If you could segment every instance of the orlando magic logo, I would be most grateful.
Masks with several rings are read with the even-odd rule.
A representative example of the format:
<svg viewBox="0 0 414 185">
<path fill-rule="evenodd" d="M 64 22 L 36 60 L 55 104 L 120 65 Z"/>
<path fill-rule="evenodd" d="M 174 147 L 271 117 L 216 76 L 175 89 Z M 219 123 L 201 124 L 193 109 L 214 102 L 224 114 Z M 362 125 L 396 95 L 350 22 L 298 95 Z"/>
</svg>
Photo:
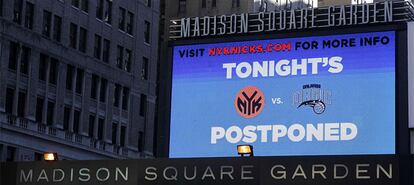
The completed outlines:
<svg viewBox="0 0 414 185">
<path fill-rule="evenodd" d="M 325 112 L 327 105 L 331 104 L 331 102 L 332 92 L 327 90 L 321 89 L 321 85 L 319 84 L 309 84 L 307 85 L 303 85 L 302 90 L 298 91 L 293 94 L 293 105 L 296 105 L 298 109 L 299 108 L 304 107 L 308 107 L 312 108 L 313 112 L 316 114 L 321 114 Z"/>
</svg>

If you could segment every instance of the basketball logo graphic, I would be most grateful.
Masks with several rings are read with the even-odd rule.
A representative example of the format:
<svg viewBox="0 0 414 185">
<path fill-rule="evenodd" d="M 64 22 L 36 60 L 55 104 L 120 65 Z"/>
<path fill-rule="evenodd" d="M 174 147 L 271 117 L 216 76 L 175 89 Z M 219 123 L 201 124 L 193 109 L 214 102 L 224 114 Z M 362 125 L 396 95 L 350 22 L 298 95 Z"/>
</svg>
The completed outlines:
<svg viewBox="0 0 414 185">
<path fill-rule="evenodd" d="M 256 87 L 253 86 L 249 86 L 242 89 L 242 90 L 237 93 L 234 104 L 236 110 L 239 114 L 241 116 L 245 118 L 252 118 L 258 115 L 262 112 L 265 102 L 264 94 L 263 94 L 261 90 Z"/>
</svg>

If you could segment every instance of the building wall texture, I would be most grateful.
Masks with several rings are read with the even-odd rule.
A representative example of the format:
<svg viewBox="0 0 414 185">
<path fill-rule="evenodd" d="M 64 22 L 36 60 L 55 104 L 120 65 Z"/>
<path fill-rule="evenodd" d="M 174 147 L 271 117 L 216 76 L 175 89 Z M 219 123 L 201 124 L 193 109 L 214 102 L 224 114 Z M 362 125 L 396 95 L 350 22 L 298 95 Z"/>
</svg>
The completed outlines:
<svg viewBox="0 0 414 185">
<path fill-rule="evenodd" d="M 58 152 L 62 159 L 118 159 L 148 157 L 154 156 L 154 127 L 157 96 L 158 28 L 159 18 L 159 0 L 141 0 L 135 1 L 121 0 L 0 0 L 0 154 L 0 160 L 12 160 L 17 161 L 38 159 L 41 153 L 48 151 Z"/>
</svg>

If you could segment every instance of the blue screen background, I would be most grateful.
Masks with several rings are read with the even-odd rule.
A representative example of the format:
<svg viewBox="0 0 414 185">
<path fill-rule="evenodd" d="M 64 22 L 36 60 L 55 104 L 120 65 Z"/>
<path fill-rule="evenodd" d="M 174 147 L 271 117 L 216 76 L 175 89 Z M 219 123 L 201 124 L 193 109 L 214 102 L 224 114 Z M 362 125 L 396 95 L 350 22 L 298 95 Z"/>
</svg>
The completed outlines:
<svg viewBox="0 0 414 185">
<path fill-rule="evenodd" d="M 211 127 L 219 126 L 226 128 L 236 125 L 242 128 L 248 125 L 266 125 L 283 124 L 287 126 L 298 123 L 303 125 L 307 124 L 349 122 L 356 124 L 358 128 L 358 134 L 356 138 L 350 141 L 307 141 L 293 142 L 284 137 L 276 143 L 271 142 L 270 135 L 267 143 L 261 143 L 259 139 L 253 144 L 255 156 L 324 155 L 381 154 L 395 154 L 395 32 L 374 32 L 368 33 L 282 39 L 260 40 L 253 41 L 181 46 L 174 47 L 173 58 L 173 70 L 169 153 L 170 157 L 224 157 L 237 156 L 236 147 L 243 142 L 232 144 L 222 139 L 216 144 L 210 144 L 210 134 Z M 308 75 L 263 77 L 239 79 L 233 72 L 233 79 L 226 79 L 226 70 L 222 68 L 223 63 L 233 63 L 288 59 L 295 59 L 340 56 L 344 67 L 341 73 L 334 74 L 327 72 L 327 68 L 319 67 L 319 73 L 315 75 L 311 74 L 309 64 Z M 312 112 L 311 108 L 297 108 L 292 103 L 293 93 L 302 89 L 304 84 L 321 84 L 322 88 L 332 92 L 332 104 L 327 106 L 325 112 L 319 115 Z M 265 94 L 265 103 L 263 111 L 256 117 L 249 119 L 241 117 L 234 108 L 235 95 L 246 86 L 256 86 Z M 356 38 L 357 42 L 361 37 L 386 36 L 390 38 L 390 42 L 386 45 L 379 44 L 374 46 L 359 46 L 358 41 L 356 47 L 304 50 L 294 50 L 295 42 L 314 41 L 321 42 L 328 39 L 343 39 Z M 208 48 L 219 47 L 277 43 L 285 43 L 289 41 L 292 45 L 292 51 L 233 55 L 208 56 Z M 180 57 L 179 51 L 187 49 L 201 49 L 207 49 L 203 57 Z M 281 98 L 284 103 L 280 105 L 273 105 L 270 98 Z"/>
</svg>

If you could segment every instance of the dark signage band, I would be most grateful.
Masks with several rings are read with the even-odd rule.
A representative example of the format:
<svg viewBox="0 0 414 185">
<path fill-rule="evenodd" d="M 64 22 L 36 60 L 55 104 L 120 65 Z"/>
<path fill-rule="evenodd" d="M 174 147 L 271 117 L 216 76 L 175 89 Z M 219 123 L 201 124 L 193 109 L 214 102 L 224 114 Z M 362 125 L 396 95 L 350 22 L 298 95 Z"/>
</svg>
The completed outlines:
<svg viewBox="0 0 414 185">
<path fill-rule="evenodd" d="M 350 184 L 357 185 L 361 184 L 396 185 L 401 181 L 399 174 L 401 161 L 395 156 L 386 155 L 384 156 L 364 156 L 308 157 L 275 157 L 229 158 L 181 159 L 163 159 L 124 161 L 71 161 L 49 162 L 9 163 L 2 163 L 1 168 L 2 184 L 13 185 L 13 184 L 26 185 L 42 184 L 47 185 L 111 184 L 128 185 L 142 185 L 207 184 L 223 185 L 234 184 L 258 185 L 263 184 L 284 184 L 297 185 L 318 184 L 325 185 L 332 184 L 341 185 Z"/>
<path fill-rule="evenodd" d="M 385 1 L 368 4 L 345 5 L 316 8 L 306 8 L 294 10 L 287 10 L 264 12 L 211 16 L 184 18 L 170 21 L 170 39 L 176 39 L 228 35 L 265 32 L 274 32 L 286 30 L 295 30 L 313 28 L 330 27 L 365 24 L 373 24 L 393 22 L 405 22 L 414 20 L 414 8 L 412 3 L 407 1 Z"/>
</svg>

